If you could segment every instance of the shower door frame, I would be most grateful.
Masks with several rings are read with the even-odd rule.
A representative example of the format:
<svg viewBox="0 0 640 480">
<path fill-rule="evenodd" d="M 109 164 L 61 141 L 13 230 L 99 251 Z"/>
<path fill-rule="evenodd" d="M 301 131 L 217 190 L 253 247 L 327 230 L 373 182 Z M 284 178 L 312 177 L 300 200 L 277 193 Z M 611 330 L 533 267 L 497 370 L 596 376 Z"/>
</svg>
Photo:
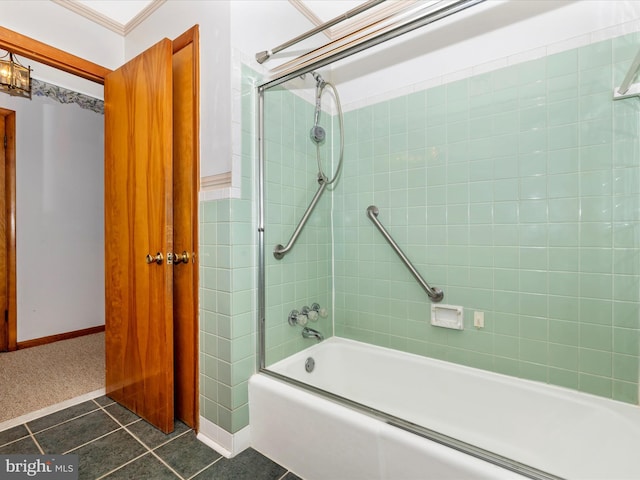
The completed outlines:
<svg viewBox="0 0 640 480">
<path fill-rule="evenodd" d="M 266 318 L 265 279 L 266 275 L 265 258 L 265 217 L 264 213 L 265 201 L 265 124 L 264 120 L 265 108 L 264 93 L 271 88 L 382 43 L 463 10 L 485 0 L 464 0 L 455 4 L 463 7 L 434 15 L 434 18 L 415 25 L 412 21 L 412 28 L 406 29 L 401 28 L 376 36 L 330 55 L 305 63 L 295 70 L 257 85 L 257 141 L 258 163 L 257 173 L 258 223 L 257 228 L 258 236 L 257 323 L 257 372 L 311 392 L 324 398 L 409 432 L 529 478 L 540 480 L 562 480 L 560 477 L 483 449 L 365 405 L 269 370 L 266 364 Z"/>
<path fill-rule="evenodd" d="M 265 84 L 257 86 L 257 105 L 258 179 L 257 185 L 258 209 L 258 290 L 257 298 L 258 314 L 257 369 L 258 373 L 269 376 L 277 380 L 311 392 L 324 398 L 393 426 L 490 463 L 523 476 L 537 480 L 562 480 L 562 478 L 552 474 L 508 458 L 430 429 L 368 406 L 270 370 L 266 365 L 266 308 L 265 289 L 266 279 L 265 256 L 265 217 L 264 213 L 265 199 L 265 166 L 264 93 L 270 87 L 283 82 L 279 82 L 273 85 Z M 306 69 L 293 76 L 297 76 L 310 72 Z"/>
</svg>

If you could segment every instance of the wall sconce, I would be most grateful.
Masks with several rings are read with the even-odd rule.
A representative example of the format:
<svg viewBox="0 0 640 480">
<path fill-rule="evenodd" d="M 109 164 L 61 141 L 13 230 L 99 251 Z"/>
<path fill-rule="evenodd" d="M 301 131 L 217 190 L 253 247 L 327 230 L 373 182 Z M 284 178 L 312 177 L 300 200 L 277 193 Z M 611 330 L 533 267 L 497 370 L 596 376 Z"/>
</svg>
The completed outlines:
<svg viewBox="0 0 640 480">
<path fill-rule="evenodd" d="M 19 96 L 31 99 L 31 86 L 30 67 L 25 67 L 18 62 L 13 53 L 9 52 L 0 58 L 0 90 L 14 96 Z"/>
</svg>

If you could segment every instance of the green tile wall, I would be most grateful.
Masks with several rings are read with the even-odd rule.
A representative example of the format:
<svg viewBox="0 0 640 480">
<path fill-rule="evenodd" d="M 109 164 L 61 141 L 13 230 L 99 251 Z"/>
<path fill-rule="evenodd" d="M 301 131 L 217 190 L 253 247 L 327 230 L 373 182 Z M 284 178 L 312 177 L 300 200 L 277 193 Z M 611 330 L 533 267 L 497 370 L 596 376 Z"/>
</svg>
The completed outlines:
<svg viewBox="0 0 640 480">
<path fill-rule="evenodd" d="M 255 104 L 253 72 L 244 71 L 241 96 L 243 117 L 242 126 L 242 179 L 241 198 L 200 202 L 200 415 L 231 433 L 235 433 L 249 424 L 248 399 L 248 379 L 255 372 L 256 360 L 256 254 L 257 250 L 254 211 L 254 123 L 251 119 Z"/>
<path fill-rule="evenodd" d="M 635 99 L 612 101 L 613 88 L 620 83 L 640 43 L 640 36 L 634 34 L 578 48 L 370 105 L 345 114 L 346 147 L 343 177 L 334 194 L 336 335 L 520 377 L 547 382 L 627 402 L 638 403 L 638 370 L 640 349 L 640 173 L 639 102 Z M 444 303 L 464 306 L 465 331 L 456 331 L 430 326 L 430 302 L 364 213 L 371 203 L 380 207 L 380 219 L 429 283 L 445 290 Z M 485 312 L 485 329 L 473 328 L 473 311 Z"/>
<path fill-rule="evenodd" d="M 313 344 L 315 340 L 302 338 L 300 326 L 290 326 L 287 319 L 292 310 L 298 310 L 315 302 L 331 312 L 332 308 L 331 298 L 332 272 L 331 187 L 327 187 L 295 244 L 288 254 L 281 260 L 274 259 L 273 250 L 277 244 L 287 244 L 318 188 L 316 149 L 309 136 L 314 118 L 314 105 L 284 87 L 275 87 L 264 93 L 265 117 L 265 209 L 265 269 L 266 365 L 270 364 Z M 309 326 L 322 332 L 325 337 L 331 336 L 333 331 L 332 319 L 330 315 L 315 322 L 309 322 Z M 326 162 L 331 157 L 331 136 L 321 148 L 322 159 Z M 330 131 L 324 114 L 322 124 Z"/>
</svg>

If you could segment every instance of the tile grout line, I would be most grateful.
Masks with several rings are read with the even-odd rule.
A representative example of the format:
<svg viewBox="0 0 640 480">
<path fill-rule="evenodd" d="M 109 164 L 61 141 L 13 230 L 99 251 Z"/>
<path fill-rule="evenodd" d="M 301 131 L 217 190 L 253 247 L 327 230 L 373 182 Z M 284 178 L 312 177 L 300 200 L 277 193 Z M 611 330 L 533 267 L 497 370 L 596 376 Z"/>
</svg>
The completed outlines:
<svg viewBox="0 0 640 480">
<path fill-rule="evenodd" d="M 131 463 L 132 463 L 149 454 L 149 452 L 147 451 L 132 459 L 113 469 L 98 477 L 97 478 L 96 480 L 100 480 L 123 468 Z"/>
<path fill-rule="evenodd" d="M 60 422 L 56 424 L 43 429 L 36 432 L 34 432 L 38 434 L 47 431 L 51 429 L 70 422 L 80 418 L 86 416 L 99 410 L 99 408 L 95 409 L 84 413 L 77 416 Z M 40 419 L 35 419 L 30 422 L 33 422 L 38 420 Z M 27 426 L 27 422 L 23 425 Z M 40 417 L 42 418 L 46 418 L 46 416 L 44 417 Z"/>
<path fill-rule="evenodd" d="M 83 444 L 73 447 L 73 448 L 62 453 L 64 455 L 69 454 L 74 451 L 78 449 L 86 446 L 96 441 L 104 438 L 122 429 L 123 429 L 123 427 L 119 427 L 112 430 Z"/>
<path fill-rule="evenodd" d="M 101 409 L 115 421 L 123 427 L 121 428 L 130 435 L 148 451 L 146 453 L 120 466 L 117 470 L 129 464 L 143 456 L 149 453 L 157 459 L 163 464 L 181 480 L 185 479 L 153 451 L 158 448 L 159 448 L 184 435 L 190 432 L 190 429 L 158 445 L 152 449 L 147 445 L 109 412 L 101 406 Z M 128 423 L 127 425 L 131 425 L 144 420 L 140 417 L 137 421 Z"/>
<path fill-rule="evenodd" d="M 204 467 L 190 476 L 187 480 L 190 480 L 194 478 L 201 473 L 208 469 L 212 466 L 220 461 L 225 457 L 221 456 L 215 460 L 210 464 Z"/>
<path fill-rule="evenodd" d="M 27 424 L 25 423 L 24 425 L 27 430 L 29 433 L 29 435 L 36 445 L 42 455 L 46 454 L 45 453 L 37 440 L 34 434 Z"/>
</svg>

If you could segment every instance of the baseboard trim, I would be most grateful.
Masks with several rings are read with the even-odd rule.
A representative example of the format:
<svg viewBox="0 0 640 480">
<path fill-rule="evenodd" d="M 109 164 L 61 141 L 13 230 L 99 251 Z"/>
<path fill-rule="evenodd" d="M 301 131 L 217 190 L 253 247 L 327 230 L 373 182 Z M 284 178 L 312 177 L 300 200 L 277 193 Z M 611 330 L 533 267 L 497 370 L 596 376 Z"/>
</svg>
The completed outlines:
<svg viewBox="0 0 640 480">
<path fill-rule="evenodd" d="M 197 439 L 219 453 L 226 458 L 232 458 L 243 451 L 250 446 L 250 428 L 249 425 L 233 435 L 200 415 L 200 420 L 199 424 L 200 428 Z"/>
<path fill-rule="evenodd" d="M 55 342 L 79 337 L 92 334 L 103 332 L 105 331 L 105 325 L 63 333 L 19 342 L 17 342 L 17 348 L 18 350 L 26 348 L 30 348 Z"/>
</svg>

